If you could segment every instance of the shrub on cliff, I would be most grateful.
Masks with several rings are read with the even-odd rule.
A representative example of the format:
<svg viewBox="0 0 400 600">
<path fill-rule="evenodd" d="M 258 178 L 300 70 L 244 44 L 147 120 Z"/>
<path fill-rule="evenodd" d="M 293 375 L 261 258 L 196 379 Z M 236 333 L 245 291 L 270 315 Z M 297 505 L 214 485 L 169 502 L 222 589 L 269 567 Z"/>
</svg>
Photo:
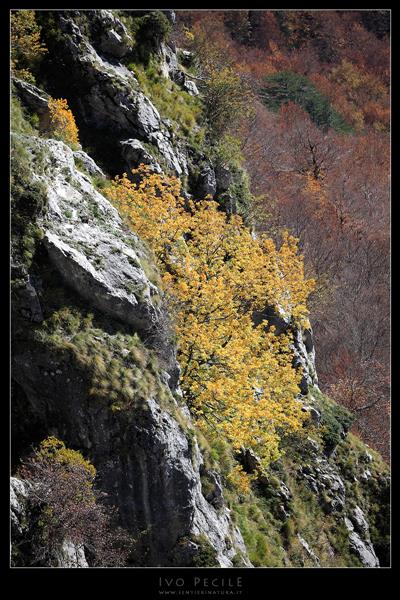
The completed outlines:
<svg viewBox="0 0 400 600">
<path fill-rule="evenodd" d="M 18 476 L 29 481 L 32 485 L 29 499 L 32 513 L 32 542 L 33 564 L 52 567 L 56 556 L 64 541 L 68 541 L 84 549 L 93 566 L 120 566 L 125 564 L 132 540 L 124 530 L 114 526 L 115 515 L 112 509 L 104 506 L 99 501 L 101 495 L 94 486 L 96 471 L 93 465 L 78 452 L 67 448 L 63 442 L 54 437 L 49 437 L 41 442 L 30 457 L 24 461 L 18 472 Z"/>
<path fill-rule="evenodd" d="M 171 31 L 171 25 L 166 16 L 160 10 L 153 10 L 142 16 L 136 11 L 120 11 L 119 16 L 127 28 L 129 33 L 134 41 L 134 49 L 130 58 L 134 57 L 140 62 L 147 66 L 152 56 L 159 52 L 161 44 L 167 40 Z"/>
<path fill-rule="evenodd" d="M 196 65 L 197 81 L 203 95 L 206 115 L 209 125 L 209 136 L 216 140 L 225 132 L 235 130 L 242 120 L 246 119 L 253 115 L 254 109 L 254 96 L 251 86 L 248 81 L 237 69 L 229 53 L 217 34 L 212 35 L 198 23 L 192 29 L 186 31 L 186 45 L 194 53 Z"/>
<path fill-rule="evenodd" d="M 46 195 L 47 189 L 44 181 L 34 180 L 28 153 L 25 148 L 23 140 L 13 136 L 11 142 L 10 164 L 11 168 L 10 186 L 11 196 L 11 239 L 13 254 L 19 263 L 28 269 L 32 262 L 39 241 L 43 235 L 36 222 L 37 217 L 44 214 L 46 210 Z M 41 158 L 38 153 L 37 159 Z"/>
<path fill-rule="evenodd" d="M 74 147 L 79 144 L 78 129 L 72 112 L 68 106 L 67 100 L 63 99 L 56 99 L 52 98 L 49 100 L 50 130 L 52 136 L 63 141 L 68 144 Z"/>
</svg>

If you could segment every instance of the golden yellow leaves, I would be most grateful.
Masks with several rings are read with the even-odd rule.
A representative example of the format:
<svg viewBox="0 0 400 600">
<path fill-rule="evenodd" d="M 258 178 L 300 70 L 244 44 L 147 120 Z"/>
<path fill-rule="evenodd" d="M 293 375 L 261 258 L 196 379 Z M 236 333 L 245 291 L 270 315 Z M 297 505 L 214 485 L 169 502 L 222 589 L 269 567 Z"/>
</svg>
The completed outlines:
<svg viewBox="0 0 400 600">
<path fill-rule="evenodd" d="M 51 436 L 41 441 L 35 456 L 39 459 L 50 459 L 54 462 L 68 466 L 80 467 L 85 470 L 90 479 L 94 479 L 96 474 L 96 470 L 94 466 L 82 456 L 80 452 L 67 448 L 64 442 L 53 436 Z"/>
<path fill-rule="evenodd" d="M 147 241 L 159 260 L 167 260 L 171 244 L 179 245 L 182 241 L 182 237 L 188 226 L 189 216 L 184 209 L 184 201 L 180 196 L 180 180 L 154 174 L 149 167 L 142 166 L 139 173 L 143 178 L 140 184 L 134 186 L 128 178 L 126 173 L 121 177 L 117 177 L 108 191 L 108 195 L 120 212 L 124 215 L 132 229 L 141 237 Z"/>
<path fill-rule="evenodd" d="M 272 304 L 301 323 L 307 316 L 306 300 L 313 283 L 304 279 L 302 258 L 298 256 L 297 240 L 286 234 L 278 251 L 270 239 L 255 240 L 238 215 L 227 217 L 213 201 L 185 201 L 180 195 L 180 183 L 176 179 L 152 173 L 148 167 L 142 167 L 133 173 L 142 180 L 139 184 L 132 183 L 125 174 L 113 182 L 108 195 L 134 230 L 150 244 L 154 251 L 163 274 L 163 284 L 174 317 L 182 375 L 181 385 L 187 402 L 202 428 L 221 433 L 229 440 L 234 449 L 250 448 L 259 455 L 263 467 L 279 456 L 279 442 L 282 435 L 302 427 L 303 415 L 295 398 L 298 393 L 299 376 L 292 367 L 291 339 L 289 335 L 275 335 L 273 330 L 266 331 L 264 322 L 255 328 L 252 313 Z"/>
<path fill-rule="evenodd" d="M 78 131 L 73 114 L 68 107 L 67 100 L 63 99 L 56 99 L 50 98 L 48 104 L 50 116 L 50 127 L 53 136 L 73 146 L 79 145 Z"/>
<path fill-rule="evenodd" d="M 244 496 L 248 495 L 250 491 L 250 484 L 252 477 L 251 475 L 245 473 L 241 465 L 236 465 L 230 472 L 227 477 L 228 482 L 233 485 L 236 490 L 237 491 Z"/>
</svg>

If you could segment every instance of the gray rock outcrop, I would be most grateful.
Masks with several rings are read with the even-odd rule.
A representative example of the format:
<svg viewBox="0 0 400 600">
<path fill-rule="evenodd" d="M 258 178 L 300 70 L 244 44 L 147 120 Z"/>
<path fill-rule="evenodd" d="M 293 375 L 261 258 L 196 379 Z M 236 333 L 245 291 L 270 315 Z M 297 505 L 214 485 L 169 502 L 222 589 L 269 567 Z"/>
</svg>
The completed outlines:
<svg viewBox="0 0 400 600">
<path fill-rule="evenodd" d="M 299 468 L 299 477 L 304 479 L 311 490 L 319 496 L 322 505 L 327 513 L 342 511 L 345 504 L 346 495 L 345 492 L 345 486 L 341 477 L 337 469 L 334 464 L 324 457 L 320 456 L 315 456 L 313 461 Z"/>
<path fill-rule="evenodd" d="M 133 46 L 133 41 L 125 26 L 111 11 L 102 9 L 94 13 L 97 17 L 94 23 L 100 33 L 98 37 L 98 46 L 101 51 L 117 58 L 121 58 L 131 51 Z"/>
<path fill-rule="evenodd" d="M 23 282 L 22 280 L 19 286 L 15 293 L 18 297 L 18 302 L 20 315 L 32 322 L 39 323 L 43 321 L 43 315 L 40 303 L 36 289 L 32 283 L 32 279 L 29 274 L 25 274 Z"/>
<path fill-rule="evenodd" d="M 207 501 L 202 492 L 200 473 L 202 458 L 196 440 L 190 438 L 185 428 L 190 428 L 190 418 L 176 403 L 165 382 L 173 389 L 177 388 L 179 369 L 172 344 L 168 345 L 169 375 L 161 377 L 154 392 L 149 392 L 142 404 L 131 411 L 112 412 L 107 398 L 94 400 L 88 395 L 88 382 L 79 363 L 69 354 L 41 345 L 26 344 L 23 340 L 14 344 L 13 379 L 22 392 L 14 402 L 15 415 L 29 411 L 32 423 L 40 423 L 43 431 L 57 436 L 70 446 L 81 448 L 84 454 L 90 454 L 100 476 L 101 487 L 119 510 L 122 525 L 138 538 L 138 554 L 146 565 L 161 566 L 190 563 L 193 552 L 202 551 L 196 544 L 197 537 L 205 538 L 214 550 L 218 565 L 228 567 L 239 550 L 246 564 L 251 567 L 241 535 L 230 519 L 230 513 L 217 489 L 213 502 Z M 29 155 L 34 176 L 47 184 L 47 211 L 37 222 L 44 232 L 43 245 L 49 265 L 58 272 L 65 284 L 84 302 L 115 323 L 119 322 L 144 336 L 154 328 L 164 339 L 160 290 L 149 279 L 143 267 L 148 255 L 141 241 L 124 226 L 116 210 L 93 186 L 89 178 L 75 167 L 73 151 L 60 141 L 20 136 Z M 67 539 L 59 555 L 59 565 L 83 567 L 86 559 L 79 548 L 72 548 Z M 19 310 L 16 302 L 14 307 L 20 321 L 19 332 L 31 318 Z M 113 345 L 113 333 L 97 331 L 104 344 Z M 32 439 L 29 422 L 25 422 L 23 436 Z M 135 368 L 127 352 L 125 358 L 126 369 Z M 21 502 L 14 501 L 14 515 L 19 514 Z M 173 414 L 180 414 L 179 424 Z"/>
<path fill-rule="evenodd" d="M 79 150 L 73 152 L 74 159 L 81 163 L 83 167 L 90 175 L 95 176 L 105 177 L 105 175 L 98 165 L 95 162 L 86 152 Z"/>
<path fill-rule="evenodd" d="M 350 542 L 350 547 L 352 551 L 356 554 L 361 561 L 364 566 L 371 568 L 375 568 L 379 567 L 379 562 L 376 556 L 373 548 L 371 544 L 361 539 L 359 535 L 355 532 L 351 532 L 349 536 Z"/>
<path fill-rule="evenodd" d="M 60 47 L 63 59 L 68 62 L 68 79 L 58 79 L 58 92 L 73 100 L 75 112 L 83 125 L 92 130 L 104 132 L 104 142 L 112 145 L 112 162 L 121 172 L 126 165 L 123 142 L 132 139 L 153 144 L 165 162 L 166 167 L 179 176 L 188 173 L 187 158 L 184 151 L 179 145 L 171 142 L 169 131 L 163 124 L 158 111 L 149 98 L 144 95 L 133 72 L 118 60 L 130 50 L 132 42 L 123 24 L 109 10 L 92 11 L 88 27 L 85 31 L 78 18 L 80 11 L 62 12 L 55 12 L 54 16 L 63 35 Z M 174 53 L 169 47 L 165 46 L 165 51 L 169 57 L 170 69 L 174 69 L 173 61 Z M 119 150 L 121 154 L 119 159 L 114 153 Z"/>
<path fill-rule="evenodd" d="M 303 547 L 307 554 L 312 560 L 315 564 L 316 567 L 320 567 L 320 561 L 318 557 L 310 547 L 309 545 L 303 537 L 298 534 L 298 539 L 302 547 Z"/>
<path fill-rule="evenodd" d="M 85 554 L 83 546 L 79 546 L 68 540 L 65 540 L 57 553 L 57 559 L 58 567 L 63 568 L 88 568 L 89 566 Z"/>
<path fill-rule="evenodd" d="M 48 103 L 50 96 L 45 92 L 32 84 L 12 76 L 12 83 L 17 91 L 18 95 L 23 102 L 25 104 L 36 113 L 41 114 L 46 114 L 48 111 Z"/>
<path fill-rule="evenodd" d="M 365 567 L 374 568 L 379 567 L 380 565 L 373 546 L 370 539 L 369 530 L 369 526 L 364 514 L 360 507 L 356 506 L 352 511 L 349 516 L 344 518 L 344 523 L 349 533 L 349 543 L 350 549 L 359 559 Z"/>
<path fill-rule="evenodd" d="M 197 181 L 196 192 L 197 196 L 202 199 L 209 195 L 213 197 L 216 193 L 217 189 L 217 183 L 215 174 L 214 170 L 211 165 L 206 165 L 201 171 Z"/>
<path fill-rule="evenodd" d="M 360 507 L 356 506 L 352 512 L 350 518 L 356 530 L 362 535 L 367 535 L 369 532 L 369 526 L 364 514 Z"/>
<path fill-rule="evenodd" d="M 158 295 L 158 289 L 150 282 L 141 265 L 141 261 L 149 257 L 139 239 L 124 226 L 115 208 L 100 194 L 95 190 L 89 178 L 76 168 L 72 150 L 61 142 L 53 140 L 43 140 L 26 136 L 24 140 L 27 148 L 39 147 L 45 150 L 43 169 L 44 174 L 38 176 L 46 181 L 48 192 L 48 210 L 42 224 L 44 231 L 44 243 L 51 261 L 71 287 L 81 296 L 100 310 L 135 327 L 140 331 L 149 331 L 162 321 L 160 310 L 153 301 L 153 297 Z"/>
<path fill-rule="evenodd" d="M 122 151 L 122 155 L 125 162 L 128 174 L 129 175 L 132 170 L 142 164 L 150 166 L 153 171 L 157 173 L 162 173 L 161 167 L 151 154 L 148 152 L 140 141 L 135 139 L 131 139 L 127 140 L 121 141 Z"/>
<path fill-rule="evenodd" d="M 253 318 L 256 324 L 266 321 L 269 326 L 274 326 L 277 335 L 286 332 L 290 332 L 293 337 L 293 341 L 291 345 L 294 355 L 293 362 L 293 367 L 301 370 L 302 378 L 300 384 L 300 390 L 303 395 L 307 394 L 311 386 L 318 387 L 318 381 L 315 364 L 315 352 L 312 333 L 312 329 L 303 329 L 296 326 L 292 323 L 291 316 L 283 313 L 283 311 L 278 312 L 274 307 L 266 307 L 263 311 L 255 312 Z M 318 413 L 315 409 L 311 411 L 311 406 L 304 409 L 312 412 L 311 416 L 317 423 L 319 419 Z"/>
<path fill-rule="evenodd" d="M 29 484 L 15 477 L 11 477 L 10 482 L 10 511 L 12 532 L 17 537 L 21 536 L 26 529 L 28 524 L 27 503 L 29 492 Z"/>
</svg>

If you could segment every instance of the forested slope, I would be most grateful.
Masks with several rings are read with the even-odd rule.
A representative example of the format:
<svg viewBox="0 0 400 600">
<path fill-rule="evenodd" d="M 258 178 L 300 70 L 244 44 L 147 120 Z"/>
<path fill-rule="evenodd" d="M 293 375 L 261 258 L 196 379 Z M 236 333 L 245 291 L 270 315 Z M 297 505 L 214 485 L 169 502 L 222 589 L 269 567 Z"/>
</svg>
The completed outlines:
<svg viewBox="0 0 400 600">
<path fill-rule="evenodd" d="M 212 13 L 160 11 L 27 11 L 12 12 L 11 210 L 12 214 L 12 562 L 14 566 L 376 567 L 389 565 L 389 468 L 368 442 L 386 453 L 386 436 L 387 270 L 387 94 L 385 14 L 377 31 L 357 13 L 328 13 L 326 22 L 314 13 Z M 361 58 L 356 45 L 368 42 L 366 81 L 357 79 Z M 362 94 L 377 98 L 367 111 Z M 338 46 L 335 57 L 324 45 Z M 348 75 L 351 43 L 353 74 Z"/>
</svg>

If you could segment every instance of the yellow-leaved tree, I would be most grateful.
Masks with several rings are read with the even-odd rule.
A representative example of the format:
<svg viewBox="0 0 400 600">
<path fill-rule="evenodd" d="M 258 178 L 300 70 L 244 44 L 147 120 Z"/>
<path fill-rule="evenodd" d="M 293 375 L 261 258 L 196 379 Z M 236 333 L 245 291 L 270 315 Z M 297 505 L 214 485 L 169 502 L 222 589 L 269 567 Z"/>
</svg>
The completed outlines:
<svg viewBox="0 0 400 600">
<path fill-rule="evenodd" d="M 180 181 L 174 178 L 152 173 L 148 167 L 142 166 L 133 173 L 141 178 L 139 183 L 132 183 L 126 174 L 115 179 L 108 191 L 109 197 L 134 231 L 147 241 L 154 251 L 163 275 L 164 287 L 173 311 L 178 341 L 179 360 L 182 368 L 181 384 L 186 400 L 200 427 L 216 433 L 223 433 L 235 449 L 249 448 L 257 453 L 265 467 L 279 456 L 279 443 L 282 436 L 300 428 L 304 419 L 300 404 L 295 400 L 299 390 L 299 375 L 292 367 L 291 339 L 288 334 L 276 335 L 272 326 L 268 331 L 264 322 L 255 327 L 252 313 L 272 304 L 290 315 L 299 323 L 307 321 L 306 299 L 314 284 L 304 278 L 302 258 L 297 254 L 297 241 L 287 234 L 278 251 L 270 239 L 255 239 L 238 215 L 228 216 L 220 211 L 216 202 L 207 200 L 195 202 L 181 198 Z"/>
<path fill-rule="evenodd" d="M 70 110 L 66 99 L 58 99 L 50 98 L 48 103 L 50 122 L 50 130 L 53 137 L 57 138 L 74 147 L 79 144 L 78 129 L 72 111 Z"/>
</svg>

